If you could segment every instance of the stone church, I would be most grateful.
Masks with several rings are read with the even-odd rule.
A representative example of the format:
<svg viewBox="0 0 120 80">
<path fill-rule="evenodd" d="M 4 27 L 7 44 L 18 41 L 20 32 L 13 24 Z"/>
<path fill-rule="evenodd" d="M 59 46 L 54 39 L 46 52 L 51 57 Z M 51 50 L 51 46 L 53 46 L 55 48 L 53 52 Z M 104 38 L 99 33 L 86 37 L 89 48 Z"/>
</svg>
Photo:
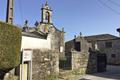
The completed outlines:
<svg viewBox="0 0 120 80">
<path fill-rule="evenodd" d="M 52 21 L 52 10 L 49 6 L 47 1 L 43 7 L 42 5 L 41 12 L 42 10 L 41 15 L 41 20 L 40 22 L 36 22 L 35 25 L 35 27 L 30 27 L 26 24 L 29 22 L 26 21 L 24 26 L 23 29 L 22 35 L 23 33 L 22 40 L 22 49 L 27 49 L 25 48 L 33 49 L 37 49 L 41 48 L 53 50 L 58 50 L 56 51 L 63 52 L 64 50 L 64 28 L 61 30 L 57 29 L 57 26 L 56 28 Z"/>
<path fill-rule="evenodd" d="M 53 24 L 52 19 L 52 10 L 49 6 L 47 0 L 45 4 L 45 5 L 42 6 L 41 11 L 41 21 L 35 23 L 35 27 L 29 27 L 28 25 L 28 21 L 25 21 L 24 28 L 23 26 L 22 33 L 21 50 L 21 51 L 24 50 L 29 49 L 33 51 L 32 58 L 32 78 L 33 80 L 37 80 L 41 79 L 42 80 L 46 80 L 47 76 L 54 75 L 58 75 L 59 73 L 59 61 L 60 55 L 64 55 L 65 44 L 64 43 L 64 28 L 62 28 L 62 30 L 57 29 L 57 27 Z M 31 64 L 28 62 L 24 62 L 24 66 L 26 65 L 27 68 L 27 65 L 30 69 L 29 65 Z M 25 80 L 31 76 L 29 75 L 28 74 Z M 24 71 L 26 70 L 26 73 L 28 69 L 25 69 L 24 69 Z M 27 74 L 30 72 L 28 71 L 29 72 L 25 74 Z"/>
<path fill-rule="evenodd" d="M 41 21 L 35 23 L 35 27 L 31 27 L 28 25 L 28 21 L 26 19 L 24 26 L 21 30 L 22 30 L 21 48 L 21 54 L 20 52 L 21 60 L 21 61 L 18 67 L 17 67 L 12 70 L 11 70 L 10 74 L 17 78 L 17 79 L 14 80 L 41 80 L 49 80 L 49 77 L 55 77 L 59 75 L 59 57 L 64 54 L 65 47 L 64 38 L 64 28 L 60 29 L 62 30 L 57 29 L 57 27 L 53 24 L 52 19 L 52 10 L 48 4 L 47 0 L 46 3 L 42 6 L 41 11 Z M 7 12 L 6 23 L 11 24 L 13 24 L 13 18 L 14 4 L 14 0 L 8 0 L 7 3 Z M 9 76 L 5 77 L 9 79 Z M 6 78 L 5 80 L 7 80 Z"/>
</svg>

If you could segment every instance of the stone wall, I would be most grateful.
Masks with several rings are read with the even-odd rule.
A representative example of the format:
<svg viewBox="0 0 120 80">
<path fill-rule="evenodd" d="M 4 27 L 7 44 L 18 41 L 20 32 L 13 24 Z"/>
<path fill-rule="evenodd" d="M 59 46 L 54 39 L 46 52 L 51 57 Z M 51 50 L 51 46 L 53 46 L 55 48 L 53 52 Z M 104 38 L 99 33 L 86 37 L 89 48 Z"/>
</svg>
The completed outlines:
<svg viewBox="0 0 120 80">
<path fill-rule="evenodd" d="M 64 50 L 65 45 L 64 40 L 64 31 L 57 30 L 53 25 L 53 29 L 51 31 L 51 46 L 52 50 L 55 50 L 60 51 L 60 47 L 63 47 L 63 52 Z"/>
<path fill-rule="evenodd" d="M 87 42 L 84 38 L 85 37 L 80 36 L 70 41 L 66 42 L 65 46 L 66 50 L 65 55 L 67 59 L 67 62 L 70 63 L 66 65 L 69 66 L 70 66 L 73 71 L 74 71 L 74 70 L 79 72 L 81 74 L 90 73 L 91 72 L 92 73 L 97 72 L 97 58 L 96 54 L 95 54 L 90 55 L 92 54 L 88 51 L 91 49 L 89 49 L 91 46 L 91 44 Z M 81 44 L 80 45 L 80 49 L 81 47 L 80 51 L 76 51 L 75 47 L 77 46 L 75 44 L 76 42 L 80 42 Z"/>
<path fill-rule="evenodd" d="M 64 58 L 65 56 L 64 51 L 65 53 L 65 48 L 64 35 L 64 29 L 61 30 L 63 31 L 61 31 L 57 29 L 53 26 L 53 30 L 52 28 L 50 35 L 51 33 L 51 48 L 52 50 L 56 50 L 60 52 L 59 57 L 60 60 Z"/>
<path fill-rule="evenodd" d="M 59 75 L 59 52 L 57 51 L 49 50 L 45 49 L 47 50 L 41 50 L 35 49 L 37 50 L 33 50 L 32 63 L 32 80 L 51 80 L 55 79 L 56 80 L 58 75 Z M 6 72 L 3 80 L 18 80 L 20 76 L 19 72 L 20 73 L 19 69 L 20 70 L 19 66 L 18 68 L 17 75 L 13 74 L 15 73 L 15 69 L 11 70 L 10 72 Z"/>
<path fill-rule="evenodd" d="M 80 42 L 80 46 L 81 50 L 80 48 L 81 51 L 79 52 L 87 53 L 88 52 L 90 47 L 91 47 L 91 43 L 88 43 L 86 39 L 85 41 L 85 38 L 81 36 L 78 37 L 65 43 L 65 52 L 71 52 L 72 50 L 76 50 L 75 47 L 76 45 L 75 44 L 76 42 Z"/>
<path fill-rule="evenodd" d="M 106 56 L 103 56 L 105 55 L 100 52 L 95 50 L 94 51 L 92 44 L 87 42 L 87 40 L 82 36 L 78 36 L 77 38 L 75 37 L 76 38 L 72 40 L 65 43 L 65 46 L 66 50 L 65 55 L 67 59 L 67 62 L 70 63 L 66 65 L 69 66 L 70 66 L 72 70 L 76 72 L 76 71 L 81 74 L 91 73 L 95 73 L 99 71 L 100 71 L 102 72 L 106 70 Z M 80 46 L 76 45 L 76 42 L 79 42 L 80 44 Z M 79 50 L 77 50 L 76 47 L 79 48 L 81 49 Z M 103 68 L 99 70 L 98 67 L 99 67 Z M 104 60 L 101 59 L 104 58 Z M 99 63 L 98 61 L 99 58 Z"/>
<path fill-rule="evenodd" d="M 96 73 L 97 71 L 97 54 L 91 53 L 84 53 L 73 51 L 70 53 L 72 54 L 72 58 L 71 62 L 72 66 L 71 65 L 72 69 L 72 70 L 76 70 L 81 74 L 92 73 Z"/>
<path fill-rule="evenodd" d="M 47 50 L 33 50 L 33 74 L 32 74 L 33 76 L 33 80 L 41 80 L 39 79 L 43 80 L 47 80 L 48 77 L 52 75 L 56 75 L 56 77 L 59 73 L 59 53 L 55 51 Z"/>
<path fill-rule="evenodd" d="M 72 51 L 71 55 L 72 53 L 71 57 L 72 56 L 71 62 L 72 66 L 71 65 L 72 69 L 73 70 L 78 70 L 80 74 L 82 74 L 86 72 L 88 61 L 88 54 L 84 53 L 76 52 L 77 51 Z"/>
<path fill-rule="evenodd" d="M 96 73 L 97 71 L 97 53 L 91 52 L 90 51 L 88 58 L 88 60 L 86 72 L 87 74 Z"/>
</svg>

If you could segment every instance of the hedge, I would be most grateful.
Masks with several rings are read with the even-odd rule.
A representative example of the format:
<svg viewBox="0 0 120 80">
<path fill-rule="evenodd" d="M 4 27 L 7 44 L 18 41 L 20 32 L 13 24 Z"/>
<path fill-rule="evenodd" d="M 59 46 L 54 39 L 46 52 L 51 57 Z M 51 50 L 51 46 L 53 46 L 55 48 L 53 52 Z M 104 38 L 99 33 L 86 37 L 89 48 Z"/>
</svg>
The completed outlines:
<svg viewBox="0 0 120 80">
<path fill-rule="evenodd" d="M 21 40 L 21 35 L 22 37 L 21 33 L 21 30 L 17 27 L 13 25 L 8 24 L 3 22 L 0 22 L 0 70 L 12 69 L 13 68 L 19 65 L 20 63 L 20 54 Z"/>
</svg>

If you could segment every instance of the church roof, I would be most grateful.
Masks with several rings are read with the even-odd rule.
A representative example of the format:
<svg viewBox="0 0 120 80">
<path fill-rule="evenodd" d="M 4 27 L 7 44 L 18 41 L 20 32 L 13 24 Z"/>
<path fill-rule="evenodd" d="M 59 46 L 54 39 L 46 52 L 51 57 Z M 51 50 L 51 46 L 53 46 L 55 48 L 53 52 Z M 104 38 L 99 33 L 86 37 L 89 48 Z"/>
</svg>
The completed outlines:
<svg viewBox="0 0 120 80">
<path fill-rule="evenodd" d="M 46 39 L 47 37 L 47 35 L 41 32 L 39 32 L 35 31 L 37 32 L 22 32 L 22 36 L 34 37 L 37 38 Z"/>
</svg>

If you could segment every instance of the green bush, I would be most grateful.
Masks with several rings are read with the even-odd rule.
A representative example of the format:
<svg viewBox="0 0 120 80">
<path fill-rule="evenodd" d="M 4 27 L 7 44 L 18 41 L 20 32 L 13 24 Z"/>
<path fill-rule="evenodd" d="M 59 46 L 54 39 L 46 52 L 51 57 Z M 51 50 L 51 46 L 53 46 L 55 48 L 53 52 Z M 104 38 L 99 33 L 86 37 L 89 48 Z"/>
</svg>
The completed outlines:
<svg viewBox="0 0 120 80">
<path fill-rule="evenodd" d="M 17 27 L 13 25 L 8 24 L 1 22 L 0 23 L 0 70 L 2 70 L 11 69 L 19 65 L 20 61 L 20 54 L 21 40 L 21 30 Z"/>
</svg>

